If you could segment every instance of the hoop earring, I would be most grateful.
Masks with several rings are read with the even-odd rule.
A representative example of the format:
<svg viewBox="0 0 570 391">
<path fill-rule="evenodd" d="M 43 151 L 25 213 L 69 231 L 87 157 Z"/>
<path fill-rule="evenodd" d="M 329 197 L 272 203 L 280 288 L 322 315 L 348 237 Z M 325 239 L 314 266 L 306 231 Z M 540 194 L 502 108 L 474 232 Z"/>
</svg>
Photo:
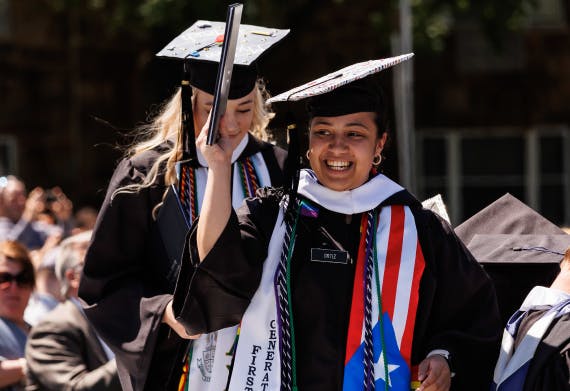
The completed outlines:
<svg viewBox="0 0 570 391">
<path fill-rule="evenodd" d="M 311 151 L 309 148 L 306 153 L 306 155 L 305 155 L 307 160 L 310 161 L 310 157 Z"/>
<path fill-rule="evenodd" d="M 372 163 L 375 166 L 379 166 L 382 160 L 382 158 L 381 154 L 374 156 Z"/>
</svg>

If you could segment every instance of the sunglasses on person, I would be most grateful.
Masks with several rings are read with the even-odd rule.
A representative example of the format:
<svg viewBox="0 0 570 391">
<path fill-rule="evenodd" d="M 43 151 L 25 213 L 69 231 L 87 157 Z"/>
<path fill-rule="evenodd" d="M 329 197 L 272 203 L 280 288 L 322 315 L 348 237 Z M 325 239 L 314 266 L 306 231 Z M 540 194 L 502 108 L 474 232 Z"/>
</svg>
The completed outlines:
<svg viewBox="0 0 570 391">
<path fill-rule="evenodd" d="M 0 289 L 6 289 L 10 287 L 12 283 L 16 283 L 20 287 L 33 287 L 33 278 L 28 274 L 30 273 L 21 272 L 15 275 L 7 272 L 0 272 Z"/>
</svg>

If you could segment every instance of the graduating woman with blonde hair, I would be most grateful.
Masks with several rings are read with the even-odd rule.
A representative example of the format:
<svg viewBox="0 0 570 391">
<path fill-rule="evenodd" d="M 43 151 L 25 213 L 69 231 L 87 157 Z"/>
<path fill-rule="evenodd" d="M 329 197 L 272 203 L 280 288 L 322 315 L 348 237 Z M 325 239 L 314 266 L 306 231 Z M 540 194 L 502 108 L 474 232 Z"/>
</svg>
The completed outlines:
<svg viewBox="0 0 570 391">
<path fill-rule="evenodd" d="M 79 295 L 86 302 L 85 313 L 100 335 L 115 353 L 122 387 L 126 390 L 171 390 L 188 383 L 187 372 L 205 388 L 213 381 L 225 383 L 227 378 L 209 376 L 212 362 L 218 366 L 229 365 L 228 358 L 221 354 L 214 360 L 217 340 L 219 351 L 231 347 L 236 335 L 236 327 L 197 339 L 189 348 L 189 336 L 177 321 L 172 308 L 172 296 L 179 272 L 178 264 L 169 259 L 170 248 L 166 248 L 170 234 L 162 231 L 157 222 L 167 190 L 173 186 L 180 188 L 179 180 L 185 184 L 185 197 L 182 201 L 184 218 L 190 224 L 197 218 L 202 203 L 208 164 L 199 151 L 181 180 L 177 171 L 177 163 L 185 158 L 184 132 L 187 126 L 200 131 L 206 122 L 212 106 L 219 58 L 225 23 L 199 21 L 165 47 L 158 56 L 182 59 L 187 72 L 180 88 L 164 106 L 162 112 L 147 126 L 141 130 L 141 141 L 132 146 L 115 170 L 94 230 L 92 242 L 88 250 Z M 236 58 L 227 105 L 220 122 L 219 133 L 228 143 L 233 176 L 229 181 L 234 206 L 239 205 L 245 197 L 252 197 L 259 187 L 282 184 L 282 173 L 286 152 L 267 142 L 266 128 L 273 115 L 265 104 L 265 87 L 257 72 L 256 59 L 289 31 L 242 24 L 236 52 Z M 207 367 L 190 359 L 205 356 L 211 357 Z M 194 135 L 192 131 L 189 148 L 193 145 Z"/>
</svg>

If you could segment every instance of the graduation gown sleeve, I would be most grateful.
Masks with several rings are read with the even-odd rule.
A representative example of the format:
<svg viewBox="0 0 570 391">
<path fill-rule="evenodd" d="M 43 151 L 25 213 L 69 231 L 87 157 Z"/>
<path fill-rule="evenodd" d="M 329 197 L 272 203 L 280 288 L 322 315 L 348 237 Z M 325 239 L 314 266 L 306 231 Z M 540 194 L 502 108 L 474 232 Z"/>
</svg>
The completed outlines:
<svg viewBox="0 0 570 391">
<path fill-rule="evenodd" d="M 126 159 L 119 164 L 111 180 L 104 203 L 100 211 L 90 247 L 87 253 L 79 294 L 86 304 L 85 309 L 86 315 L 97 331 L 115 353 L 123 387 L 131 386 L 136 390 L 142 389 L 146 380 L 159 329 L 167 325 L 160 323 L 166 305 L 171 299 L 166 278 L 167 270 L 165 251 L 152 216 L 152 209 L 161 199 L 165 186 L 145 188 L 136 193 L 121 193 L 113 195 L 116 190 L 124 186 L 142 181 L 152 159 L 148 155 L 136 160 Z"/>
<path fill-rule="evenodd" d="M 190 334 L 207 333 L 237 324 L 245 311 L 259 284 L 261 277 L 263 262 L 266 257 L 268 245 L 277 213 L 277 202 L 272 198 L 257 198 L 246 200 L 238 212 L 239 218 L 233 210 L 227 224 L 220 237 L 204 260 L 200 263 L 196 250 L 196 233 L 195 228 L 190 236 L 191 259 L 195 269 L 190 281 L 188 290 L 176 289 L 174 298 L 173 307 L 176 316 Z M 189 268 L 188 264 L 182 268 Z M 181 283 L 182 287 L 188 286 Z"/>
<path fill-rule="evenodd" d="M 417 221 L 421 221 L 418 232 L 426 264 L 420 287 L 420 297 L 413 343 L 412 364 L 418 365 L 431 350 L 442 349 L 450 351 L 452 368 L 455 375 L 452 381 L 452 390 L 484 390 L 489 389 L 502 331 L 495 292 L 490 279 L 462 243 L 455 235 L 449 225 L 431 212 L 424 210 L 415 213 Z"/>
</svg>

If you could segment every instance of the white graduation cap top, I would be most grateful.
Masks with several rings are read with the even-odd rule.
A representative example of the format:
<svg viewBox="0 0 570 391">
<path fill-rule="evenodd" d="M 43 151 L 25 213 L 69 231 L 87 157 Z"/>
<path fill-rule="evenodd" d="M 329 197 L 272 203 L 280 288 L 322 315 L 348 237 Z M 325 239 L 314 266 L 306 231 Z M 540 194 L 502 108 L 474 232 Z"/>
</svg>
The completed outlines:
<svg viewBox="0 0 570 391">
<path fill-rule="evenodd" d="M 337 88 L 381 71 L 407 60 L 414 56 L 413 52 L 402 55 L 383 59 L 371 60 L 354 64 L 302 85 L 268 99 L 267 103 L 287 101 L 297 101 L 329 92 Z"/>
<path fill-rule="evenodd" d="M 195 61 L 204 61 L 219 62 L 221 55 L 222 43 L 219 39 L 225 32 L 225 22 L 218 22 L 199 20 L 164 47 L 161 51 L 155 54 L 159 57 L 167 57 L 179 59 L 187 59 Z M 234 64 L 248 66 L 268 49 L 286 36 L 290 30 L 263 27 L 252 25 L 240 24 L 239 33 L 236 50 Z"/>
</svg>

